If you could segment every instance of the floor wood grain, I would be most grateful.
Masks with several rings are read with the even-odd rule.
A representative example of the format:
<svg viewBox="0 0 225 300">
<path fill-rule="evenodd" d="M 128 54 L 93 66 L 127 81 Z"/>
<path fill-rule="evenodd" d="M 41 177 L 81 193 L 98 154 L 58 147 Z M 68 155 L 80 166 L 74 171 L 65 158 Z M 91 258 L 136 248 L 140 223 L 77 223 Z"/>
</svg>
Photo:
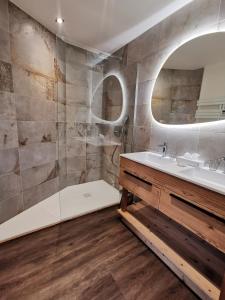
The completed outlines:
<svg viewBox="0 0 225 300">
<path fill-rule="evenodd" d="M 4 244 L 0 245 L 0 300 L 27 299 L 37 300 L 50 299 L 101 300 L 118 300 L 179 299 L 186 300 L 198 299 L 149 249 L 127 229 L 119 219 L 115 207 L 113 207 L 43 230 Z"/>
</svg>

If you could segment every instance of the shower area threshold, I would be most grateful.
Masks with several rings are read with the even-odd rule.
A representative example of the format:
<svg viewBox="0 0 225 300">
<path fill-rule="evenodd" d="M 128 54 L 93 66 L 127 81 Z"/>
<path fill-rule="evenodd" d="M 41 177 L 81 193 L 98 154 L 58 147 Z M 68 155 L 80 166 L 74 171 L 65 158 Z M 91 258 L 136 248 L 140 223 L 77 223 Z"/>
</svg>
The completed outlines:
<svg viewBox="0 0 225 300">
<path fill-rule="evenodd" d="M 103 180 L 95 181 L 77 185 L 69 186 L 57 193 L 44 200 L 19 214 L 0 225 L 0 243 L 22 236 L 29 233 L 34 232 L 39 230 L 83 215 L 105 208 L 118 204 L 120 200 L 120 195 L 119 191 L 107 183 Z"/>
</svg>

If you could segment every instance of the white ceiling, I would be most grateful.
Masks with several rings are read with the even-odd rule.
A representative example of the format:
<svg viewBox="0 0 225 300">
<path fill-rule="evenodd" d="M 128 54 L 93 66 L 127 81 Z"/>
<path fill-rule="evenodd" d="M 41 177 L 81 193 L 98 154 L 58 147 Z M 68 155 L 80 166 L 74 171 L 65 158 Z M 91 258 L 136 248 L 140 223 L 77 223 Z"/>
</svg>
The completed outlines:
<svg viewBox="0 0 225 300">
<path fill-rule="evenodd" d="M 173 69 L 193 70 L 196 69 L 201 68 L 207 65 L 215 64 L 221 62 L 225 62 L 225 32 L 217 32 L 219 33 L 214 33 L 201 36 L 190 41 L 179 48 L 173 53 L 165 63 L 164 68 Z"/>
<path fill-rule="evenodd" d="M 91 50 L 96 50 L 108 53 L 111 53 L 123 46 L 168 16 L 192 1 L 193 0 L 10 0 L 15 4 L 37 20 L 51 31 L 63 37 L 69 43 Z M 59 16 L 66 20 L 60 27 L 54 20 Z"/>
</svg>

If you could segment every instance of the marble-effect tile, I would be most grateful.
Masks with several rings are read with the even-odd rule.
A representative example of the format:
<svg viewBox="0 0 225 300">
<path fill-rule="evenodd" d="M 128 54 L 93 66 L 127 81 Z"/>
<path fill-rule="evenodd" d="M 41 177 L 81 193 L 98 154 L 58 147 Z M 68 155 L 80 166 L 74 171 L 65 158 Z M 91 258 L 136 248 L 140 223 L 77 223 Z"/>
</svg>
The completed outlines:
<svg viewBox="0 0 225 300">
<path fill-rule="evenodd" d="M 0 61 L 0 91 L 11 92 L 13 92 L 13 83 L 12 72 L 12 68 L 10 63 L 7 63 L 3 61 Z"/>
</svg>

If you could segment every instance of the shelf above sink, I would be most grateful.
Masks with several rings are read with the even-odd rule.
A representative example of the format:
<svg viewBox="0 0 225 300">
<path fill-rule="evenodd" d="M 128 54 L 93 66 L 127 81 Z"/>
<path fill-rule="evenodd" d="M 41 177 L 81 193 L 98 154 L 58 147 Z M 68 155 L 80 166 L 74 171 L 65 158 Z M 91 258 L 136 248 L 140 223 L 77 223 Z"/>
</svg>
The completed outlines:
<svg viewBox="0 0 225 300">
<path fill-rule="evenodd" d="M 99 146 L 97 147 L 104 146 L 119 146 L 122 144 L 117 142 L 116 142 L 105 139 L 101 139 L 92 137 L 88 137 L 86 138 L 76 138 L 76 140 L 89 144 L 93 146 Z"/>
</svg>

